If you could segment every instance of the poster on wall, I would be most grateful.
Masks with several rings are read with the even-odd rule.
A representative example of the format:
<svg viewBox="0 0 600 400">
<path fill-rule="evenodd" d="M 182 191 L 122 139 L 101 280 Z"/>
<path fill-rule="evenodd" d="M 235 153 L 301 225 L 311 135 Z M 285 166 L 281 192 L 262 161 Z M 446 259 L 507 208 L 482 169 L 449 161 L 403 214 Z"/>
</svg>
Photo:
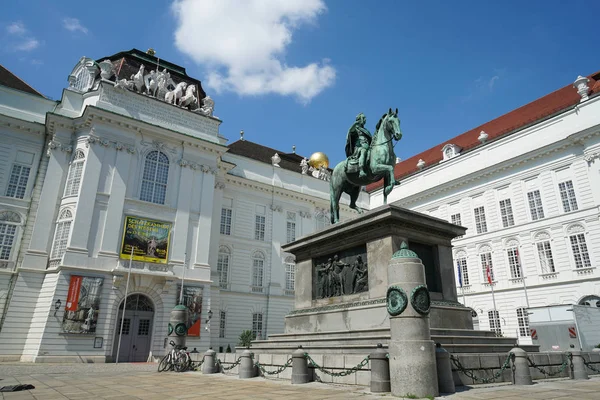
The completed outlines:
<svg viewBox="0 0 600 400">
<path fill-rule="evenodd" d="M 126 216 L 125 221 L 122 245 L 120 253 L 120 258 L 129 259 L 133 247 L 133 260 L 144 262 L 166 264 L 168 259 L 169 244 L 172 223 L 130 216 Z"/>
<path fill-rule="evenodd" d="M 183 304 L 188 308 L 188 320 L 187 324 L 188 328 L 187 336 L 200 337 L 201 327 L 202 295 L 203 291 L 203 287 L 183 285 L 183 302 L 180 303 L 181 284 L 178 284 L 176 305 Z"/>
<path fill-rule="evenodd" d="M 96 332 L 96 328 L 100 305 L 101 295 L 101 290 L 104 278 L 91 277 L 87 277 L 72 275 L 70 281 L 62 324 L 62 331 L 66 333 L 85 334 L 92 334 Z"/>
</svg>

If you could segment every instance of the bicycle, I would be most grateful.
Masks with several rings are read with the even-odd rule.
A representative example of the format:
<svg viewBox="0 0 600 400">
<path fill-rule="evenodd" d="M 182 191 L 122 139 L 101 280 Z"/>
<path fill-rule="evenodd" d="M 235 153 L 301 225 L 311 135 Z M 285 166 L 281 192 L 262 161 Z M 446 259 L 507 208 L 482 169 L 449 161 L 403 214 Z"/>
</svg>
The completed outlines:
<svg viewBox="0 0 600 400">
<path fill-rule="evenodd" d="M 182 372 L 186 371 L 191 368 L 192 364 L 193 364 L 190 355 L 187 351 L 187 347 L 177 346 L 174 341 L 170 341 L 170 344 L 173 348 L 163 357 L 158 366 L 158 372 L 171 371 Z"/>
</svg>

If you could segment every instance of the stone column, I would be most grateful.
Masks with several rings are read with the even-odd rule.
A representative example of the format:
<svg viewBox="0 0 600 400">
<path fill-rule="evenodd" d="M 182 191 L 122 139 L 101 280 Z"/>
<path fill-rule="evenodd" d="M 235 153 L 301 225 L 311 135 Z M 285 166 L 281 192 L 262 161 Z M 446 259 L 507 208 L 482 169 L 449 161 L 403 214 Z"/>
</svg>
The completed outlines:
<svg viewBox="0 0 600 400">
<path fill-rule="evenodd" d="M 406 242 L 402 242 L 400 250 L 393 255 L 388 265 L 387 275 L 389 284 L 387 291 L 387 310 L 390 316 L 390 327 L 391 337 L 389 346 L 391 386 L 392 395 L 400 397 L 410 395 L 419 397 L 439 396 L 435 350 L 435 345 L 430 336 L 429 312 L 430 308 L 430 295 L 425 284 L 426 280 L 424 267 L 417 255 L 409 249 Z"/>
<path fill-rule="evenodd" d="M 440 281 L 441 286 L 440 291 L 442 292 L 444 300 L 457 301 L 457 292 L 455 278 L 455 268 L 453 264 L 452 248 L 449 246 L 437 245 L 438 254 Z"/>
<path fill-rule="evenodd" d="M 193 186 L 193 172 L 190 168 L 186 168 L 184 163 L 180 162 L 180 177 L 179 192 L 177 198 L 177 209 L 171 241 L 170 258 L 173 260 L 182 260 L 184 268 L 188 268 L 186 257 L 186 246 L 188 242 L 188 229 L 190 214 L 191 201 L 193 189 L 189 186 Z"/>
<path fill-rule="evenodd" d="M 208 171 L 204 171 L 203 177 L 201 197 L 199 225 L 198 230 L 198 239 L 196 245 L 196 256 L 194 264 L 194 267 L 208 267 L 209 265 L 210 246 L 212 233 L 211 228 L 213 223 L 220 223 L 220 220 L 216 221 L 212 221 L 213 205 L 215 186 L 215 176 Z"/>
</svg>

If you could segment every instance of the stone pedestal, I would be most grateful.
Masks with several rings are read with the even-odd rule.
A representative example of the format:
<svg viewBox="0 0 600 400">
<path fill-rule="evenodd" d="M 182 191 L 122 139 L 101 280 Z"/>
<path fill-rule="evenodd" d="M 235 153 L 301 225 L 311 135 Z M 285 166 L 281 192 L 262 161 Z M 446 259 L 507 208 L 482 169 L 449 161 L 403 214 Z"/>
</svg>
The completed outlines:
<svg viewBox="0 0 600 400">
<path fill-rule="evenodd" d="M 391 391 L 394 396 L 405 397 L 412 395 L 419 398 L 430 396 L 435 397 L 439 395 L 435 349 L 435 343 L 431 340 L 428 314 L 430 310 L 430 296 L 425 283 L 425 269 L 416 253 L 412 252 L 404 241 L 399 252 L 394 254 L 389 263 L 387 271 L 389 285 L 387 292 L 387 309 L 390 316 L 390 325 L 391 337 L 389 346 L 391 386 Z"/>
</svg>

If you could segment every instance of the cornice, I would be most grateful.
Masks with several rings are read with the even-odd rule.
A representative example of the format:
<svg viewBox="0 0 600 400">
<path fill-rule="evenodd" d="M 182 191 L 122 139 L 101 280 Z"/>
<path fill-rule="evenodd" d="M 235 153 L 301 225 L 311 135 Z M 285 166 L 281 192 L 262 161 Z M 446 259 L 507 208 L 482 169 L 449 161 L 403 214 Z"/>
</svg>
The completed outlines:
<svg viewBox="0 0 600 400">
<path fill-rule="evenodd" d="M 45 133 L 45 126 L 40 123 L 27 121 L 2 114 L 0 117 L 0 127 L 4 127 L 28 133 L 43 134 Z"/>
</svg>

